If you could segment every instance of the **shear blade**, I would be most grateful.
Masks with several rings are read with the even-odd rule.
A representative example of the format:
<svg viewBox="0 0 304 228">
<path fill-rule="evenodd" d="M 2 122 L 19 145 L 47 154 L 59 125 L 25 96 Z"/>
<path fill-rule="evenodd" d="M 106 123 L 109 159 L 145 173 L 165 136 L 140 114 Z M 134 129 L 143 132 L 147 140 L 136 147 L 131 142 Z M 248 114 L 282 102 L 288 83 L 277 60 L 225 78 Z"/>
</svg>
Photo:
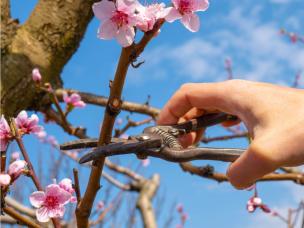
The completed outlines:
<svg viewBox="0 0 304 228">
<path fill-rule="evenodd" d="M 95 160 L 101 157 L 105 157 L 115 155 L 129 154 L 131 152 L 136 153 L 142 151 L 146 149 L 159 148 L 162 144 L 162 140 L 158 137 L 156 138 L 150 138 L 146 140 L 141 141 L 136 139 L 131 139 L 125 142 L 112 143 L 104 146 L 98 147 L 92 150 L 92 151 L 80 158 L 79 162 L 80 164 Z"/>
</svg>

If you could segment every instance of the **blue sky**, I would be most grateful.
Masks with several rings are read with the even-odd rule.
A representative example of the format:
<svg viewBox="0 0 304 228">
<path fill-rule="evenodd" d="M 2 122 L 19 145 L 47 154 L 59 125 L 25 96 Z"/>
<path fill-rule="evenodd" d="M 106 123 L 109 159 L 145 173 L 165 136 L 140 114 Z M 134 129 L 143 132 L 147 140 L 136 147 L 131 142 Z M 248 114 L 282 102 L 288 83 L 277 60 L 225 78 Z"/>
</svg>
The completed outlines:
<svg viewBox="0 0 304 228">
<path fill-rule="evenodd" d="M 291 85 L 297 72 L 304 69 L 304 51 L 303 44 L 291 44 L 287 38 L 278 35 L 281 27 L 304 35 L 304 26 L 303 22 L 304 8 L 304 0 L 262 0 L 258 1 L 212 0 L 208 11 L 200 14 L 201 28 L 198 33 L 192 33 L 188 31 L 178 22 L 172 24 L 166 23 L 158 37 L 150 43 L 146 50 L 139 59 L 146 62 L 138 69 L 130 69 L 123 93 L 124 100 L 145 103 L 147 95 L 151 95 L 151 105 L 161 108 L 176 89 L 186 82 L 208 82 L 225 80 L 227 76 L 224 67 L 224 61 L 226 57 L 231 57 L 233 64 L 233 72 L 236 78 L 269 82 L 286 85 Z M 185 227 L 208 227 L 212 228 L 223 227 L 286 227 L 279 220 L 263 213 L 248 214 L 245 209 L 247 199 L 251 196 L 251 192 L 234 190 L 227 182 L 220 184 L 181 172 L 177 165 L 155 159 L 152 159 L 151 165 L 143 171 L 148 176 L 156 172 L 161 174 L 161 187 L 160 192 L 166 192 L 165 207 L 162 214 L 172 213 L 168 209 L 173 201 L 183 203 L 190 218 Z M 99 23 L 95 18 L 90 24 L 79 49 L 62 71 L 62 76 L 65 88 L 72 88 L 102 95 L 109 95 L 108 81 L 112 79 L 120 52 L 120 48 L 115 40 L 109 41 L 98 40 L 96 33 Z M 304 194 L 303 188 L 288 182 L 284 183 L 264 183 L 258 185 L 260 195 L 269 206 L 285 213 L 288 207 L 295 207 Z M 98 136 L 98 127 L 103 115 L 103 109 L 91 105 L 82 110 L 76 110 L 69 116 L 69 120 L 75 125 L 87 126 L 89 136 Z M 26 142 L 36 167 L 41 162 L 58 157 L 58 152 L 52 150 L 47 145 L 41 145 L 34 137 L 27 137 Z M 31 0 L 24 1 L 12 0 L 12 14 L 22 22 L 26 20 L 36 2 Z M 49 134 L 54 136 L 62 143 L 73 138 L 63 133 L 61 129 L 50 124 L 45 126 Z M 214 143 L 210 146 L 227 147 L 246 147 L 246 140 L 234 140 L 227 142 Z M 216 165 L 216 169 L 224 172 L 228 164 L 202 161 L 196 163 L 201 165 L 208 164 Z M 71 170 L 76 164 L 65 160 L 66 169 L 59 176 L 71 176 Z M 119 157 L 121 163 L 126 165 L 138 162 L 134 156 Z M 218 135 L 227 133 L 222 128 L 216 127 L 207 131 L 207 135 Z M 88 172 L 87 168 L 81 168 L 81 177 L 85 182 Z M 132 114 L 131 119 L 142 120 L 145 116 Z M 142 128 L 138 128 L 129 132 L 129 134 L 138 134 Z M 124 118 L 129 114 L 122 112 L 120 117 Z M 103 199 L 104 194 L 100 193 L 97 199 Z M 163 224 L 165 216 L 162 216 L 159 224 Z M 12 144 L 10 151 L 14 150 L 16 146 Z M 304 85 L 304 81 L 302 77 L 301 89 Z M 51 183 L 46 178 L 44 184 Z M 102 184 L 107 185 L 103 179 Z M 177 224 L 177 218 L 173 224 Z"/>
</svg>

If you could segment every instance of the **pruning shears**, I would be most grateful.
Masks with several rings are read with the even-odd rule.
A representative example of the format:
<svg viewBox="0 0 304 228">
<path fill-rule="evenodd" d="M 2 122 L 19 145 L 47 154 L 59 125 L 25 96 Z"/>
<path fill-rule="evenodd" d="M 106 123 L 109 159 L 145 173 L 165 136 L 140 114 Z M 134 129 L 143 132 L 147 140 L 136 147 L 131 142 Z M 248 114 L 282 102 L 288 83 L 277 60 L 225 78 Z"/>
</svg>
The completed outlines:
<svg viewBox="0 0 304 228">
<path fill-rule="evenodd" d="M 215 113 L 211 114 L 207 114 L 182 123 L 171 125 L 158 125 L 145 128 L 141 134 L 129 137 L 128 139 L 112 138 L 111 143 L 106 145 L 97 147 L 97 139 L 83 139 L 70 142 L 61 145 L 59 149 L 64 150 L 88 148 L 92 148 L 92 151 L 80 158 L 79 163 L 83 163 L 95 160 L 104 157 L 133 153 L 142 159 L 148 157 L 146 156 L 158 157 L 168 161 L 179 162 L 185 162 L 193 160 L 209 160 L 207 159 L 232 162 L 237 159 L 244 151 L 243 149 L 199 147 L 193 147 L 184 149 L 179 142 L 178 138 L 183 135 L 227 121 L 237 120 L 237 117 L 224 113 Z"/>
</svg>

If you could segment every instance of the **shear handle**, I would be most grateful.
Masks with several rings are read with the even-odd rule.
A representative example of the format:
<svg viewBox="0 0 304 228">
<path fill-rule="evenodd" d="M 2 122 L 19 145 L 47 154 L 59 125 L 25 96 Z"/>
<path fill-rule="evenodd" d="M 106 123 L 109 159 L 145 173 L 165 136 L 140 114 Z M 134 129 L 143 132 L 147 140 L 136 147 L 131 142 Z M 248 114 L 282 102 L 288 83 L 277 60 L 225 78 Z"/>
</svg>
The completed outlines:
<svg viewBox="0 0 304 228">
<path fill-rule="evenodd" d="M 208 127 L 227 121 L 233 121 L 238 119 L 238 117 L 229 114 L 223 113 L 213 113 L 211 114 L 206 114 L 188 121 L 181 123 L 173 125 L 171 126 L 174 128 L 181 130 L 185 130 L 187 134 L 188 133 L 194 131 L 196 131 L 200 129 Z"/>
</svg>

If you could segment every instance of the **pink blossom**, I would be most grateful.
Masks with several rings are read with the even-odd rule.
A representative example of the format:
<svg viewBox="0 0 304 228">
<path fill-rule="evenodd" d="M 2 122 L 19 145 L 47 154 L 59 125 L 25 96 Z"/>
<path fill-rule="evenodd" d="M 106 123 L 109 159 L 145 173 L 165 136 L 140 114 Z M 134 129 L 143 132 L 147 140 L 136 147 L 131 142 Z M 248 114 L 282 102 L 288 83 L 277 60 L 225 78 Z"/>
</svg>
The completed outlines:
<svg viewBox="0 0 304 228">
<path fill-rule="evenodd" d="M 207 0 L 172 0 L 173 6 L 168 8 L 169 11 L 167 16 L 165 17 L 166 21 L 171 22 L 172 22 L 180 18 L 182 23 L 189 31 L 193 32 L 197 32 L 199 30 L 200 24 L 199 17 L 193 12 L 200 11 L 206 11 L 209 6 L 209 1 Z"/>
<path fill-rule="evenodd" d="M 115 5 L 113 1 L 103 0 L 93 4 L 93 9 L 94 15 L 100 20 L 104 22 L 99 26 L 98 35 L 99 39 L 104 39 L 108 40 L 109 39 L 116 38 L 119 44 L 125 47 L 129 46 L 133 43 L 135 34 L 134 26 L 135 26 L 137 22 L 137 18 L 135 14 L 135 10 L 138 5 L 137 1 L 131 0 L 117 0 Z"/>
<path fill-rule="evenodd" d="M 187 221 L 189 217 L 188 214 L 184 213 L 183 213 L 181 216 L 182 223 L 184 224 L 186 221 L 186 219 Z"/>
<path fill-rule="evenodd" d="M 9 185 L 11 181 L 11 176 L 7 174 L 0 174 L 0 187 Z"/>
<path fill-rule="evenodd" d="M 145 6 L 138 4 L 137 11 L 139 12 L 138 17 L 137 27 L 144 32 L 146 32 L 152 30 L 154 26 L 158 19 L 166 17 L 169 11 L 166 9 L 165 8 L 165 4 L 163 3 L 154 3 L 156 4 L 152 4 L 145 7 Z"/>
<path fill-rule="evenodd" d="M 46 191 L 45 192 L 41 191 L 37 191 L 32 193 L 29 199 L 30 199 L 30 203 L 36 208 L 38 208 L 36 212 L 36 216 L 38 221 L 41 222 L 48 222 L 50 218 L 64 217 L 63 216 L 65 212 L 65 208 L 64 205 L 70 202 L 71 194 L 63 189 L 58 186 L 60 185 L 55 184 L 51 184 L 46 187 Z"/>
<path fill-rule="evenodd" d="M 47 137 L 46 141 L 52 146 L 56 148 L 60 145 L 59 144 L 55 137 L 51 135 Z"/>
<path fill-rule="evenodd" d="M 290 33 L 289 36 L 292 43 L 296 43 L 298 41 L 298 37 L 297 34 L 293 33 Z"/>
<path fill-rule="evenodd" d="M 182 204 L 178 204 L 176 208 L 179 213 L 182 213 L 184 209 L 183 205 Z"/>
<path fill-rule="evenodd" d="M 247 208 L 247 211 L 251 213 L 255 211 L 257 209 L 255 208 L 260 208 L 262 210 L 266 213 L 270 213 L 271 212 L 270 208 L 266 205 L 262 203 L 262 199 L 256 196 L 251 197 L 249 200 L 248 200 L 246 208 Z"/>
<path fill-rule="evenodd" d="M 43 130 L 41 131 L 40 131 L 35 134 L 40 141 L 44 141 L 47 135 L 47 133 Z"/>
<path fill-rule="evenodd" d="M 77 107 L 81 108 L 86 106 L 86 105 L 81 99 L 80 95 L 76 93 L 72 93 L 70 96 L 66 93 L 63 93 L 63 99 L 65 103 L 69 106 L 73 108 L 73 107 Z"/>
<path fill-rule="evenodd" d="M 23 160 L 17 160 L 13 162 L 9 165 L 8 172 L 8 173 L 14 180 L 18 178 L 27 168 L 27 162 Z"/>
<path fill-rule="evenodd" d="M 32 77 L 33 81 L 38 82 L 40 82 L 42 77 L 41 76 L 40 72 L 38 68 L 34 68 L 32 71 Z"/>
<path fill-rule="evenodd" d="M 150 159 L 147 158 L 147 159 L 142 160 L 141 163 L 143 167 L 148 167 L 150 164 Z"/>
<path fill-rule="evenodd" d="M 20 158 L 20 153 L 18 152 L 13 152 L 11 155 L 12 160 L 19 160 Z"/>
<path fill-rule="evenodd" d="M 5 151 L 7 147 L 8 143 L 12 138 L 12 134 L 11 133 L 10 128 L 6 120 L 2 114 L 0 121 L 0 139 L 1 151 Z"/>
<path fill-rule="evenodd" d="M 39 119 L 37 115 L 36 114 L 32 114 L 31 117 L 28 117 L 28 115 L 26 111 L 21 111 L 15 120 L 16 124 L 18 128 L 21 132 L 19 133 L 24 134 L 37 133 L 43 130 L 43 127 L 39 125 L 38 126 Z"/>
<path fill-rule="evenodd" d="M 75 191 L 72 185 L 72 180 L 68 178 L 66 178 L 62 179 L 59 183 L 59 187 L 63 189 L 71 194 L 73 194 Z"/>
<path fill-rule="evenodd" d="M 70 202 L 72 203 L 76 203 L 77 201 L 76 197 L 72 196 L 73 195 L 75 191 L 72 184 L 72 180 L 68 178 L 65 178 L 59 182 L 59 187 L 71 194 Z"/>
<path fill-rule="evenodd" d="M 97 210 L 103 210 L 105 206 L 103 201 L 100 201 L 97 203 L 97 207 L 96 205 Z"/>
</svg>

